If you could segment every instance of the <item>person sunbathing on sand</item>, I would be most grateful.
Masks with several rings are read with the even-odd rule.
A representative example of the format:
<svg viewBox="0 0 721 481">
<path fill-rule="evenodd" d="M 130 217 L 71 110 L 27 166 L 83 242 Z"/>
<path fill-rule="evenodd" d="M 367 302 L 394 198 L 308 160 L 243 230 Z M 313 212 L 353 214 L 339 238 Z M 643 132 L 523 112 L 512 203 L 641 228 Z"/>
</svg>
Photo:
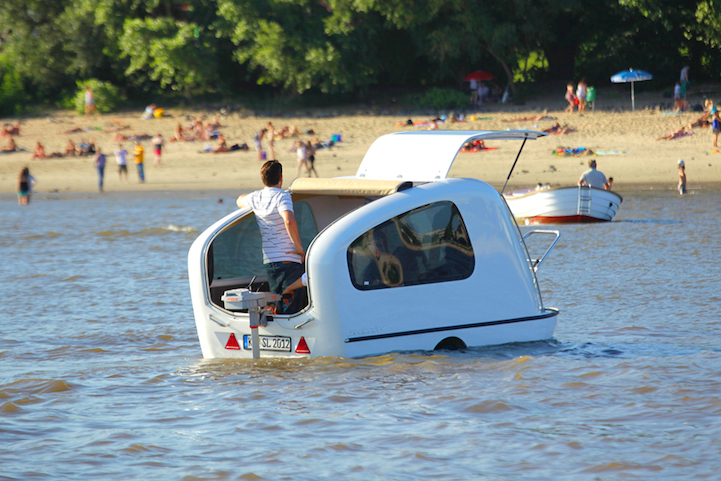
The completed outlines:
<svg viewBox="0 0 721 481">
<path fill-rule="evenodd" d="M 707 99 L 705 101 L 705 109 L 703 114 L 696 120 L 688 124 L 687 129 L 699 128 L 705 128 L 711 125 L 710 117 L 718 110 L 714 105 L 713 100 Z"/>
<path fill-rule="evenodd" d="M 286 125 L 278 130 L 275 131 L 274 135 L 274 139 L 276 140 L 280 140 L 288 136 L 289 129 Z"/>
<path fill-rule="evenodd" d="M 94 139 L 90 139 L 87 143 L 83 140 L 85 139 L 81 139 L 79 143 L 76 147 L 76 154 L 80 156 L 95 155 L 95 144 Z"/>
<path fill-rule="evenodd" d="M 107 132 L 117 132 L 117 131 L 130 129 L 130 126 L 126 124 L 119 124 L 108 127 L 104 130 Z"/>
<path fill-rule="evenodd" d="M 213 152 L 211 153 L 218 153 L 227 152 L 230 150 L 227 145 L 226 139 L 222 133 L 221 133 L 219 135 L 218 133 L 217 143 L 217 147 L 211 151 Z"/>
<path fill-rule="evenodd" d="M 543 130 L 543 131 L 552 135 L 563 135 L 571 133 L 576 131 L 576 129 L 569 127 L 566 123 L 562 126 L 558 123 L 556 123 L 551 127 Z"/>
<path fill-rule="evenodd" d="M 14 152 L 18 150 L 18 149 L 13 137 L 9 136 L 7 143 L 6 141 L 6 147 L 1 151 L 5 153 Z"/>
<path fill-rule="evenodd" d="M 65 135 L 75 133 L 84 132 L 84 130 L 82 128 L 76 127 L 65 131 L 58 132 L 60 133 L 58 134 Z"/>
<path fill-rule="evenodd" d="M 7 137 L 15 135 L 16 136 L 20 136 L 20 123 L 18 120 L 14 125 L 8 124 L 4 124 L 0 133 L 0 138 Z"/>
<path fill-rule="evenodd" d="M 36 159 L 44 159 L 46 158 L 44 146 L 38 141 L 36 144 L 35 148 L 31 156 L 31 160 Z"/>
<path fill-rule="evenodd" d="M 211 140 L 208 132 L 205 128 L 202 121 L 202 117 L 197 117 L 193 122 L 191 128 L 195 137 L 195 139 L 200 140 Z"/>
<path fill-rule="evenodd" d="M 13 136 L 20 136 L 20 124 L 21 123 L 17 122 L 13 125 L 8 123 L 3 125 L 0 131 L 0 138 L 3 138 Z"/>
<path fill-rule="evenodd" d="M 548 116 L 545 111 L 543 114 L 534 116 L 520 117 L 509 119 L 502 119 L 501 121 L 506 123 L 510 122 L 525 121 L 535 121 L 552 120 L 555 118 Z"/>
<path fill-rule="evenodd" d="M 139 141 L 151 139 L 153 137 L 149 134 L 139 134 L 135 133 L 130 135 L 125 135 L 117 133 L 114 138 L 114 142 L 132 141 L 139 140 Z"/>
<path fill-rule="evenodd" d="M 688 132 L 686 131 L 686 127 L 680 127 L 680 128 L 676 130 L 671 132 L 670 134 L 657 138 L 657 140 L 670 140 L 682 137 L 693 134 L 693 132 Z"/>
<path fill-rule="evenodd" d="M 210 130 L 216 130 L 222 127 L 219 120 L 218 116 L 215 116 L 211 122 L 207 124 L 206 128 Z"/>
<path fill-rule="evenodd" d="M 76 147 L 72 140 L 68 138 L 68 142 L 65 149 L 63 153 L 63 156 L 68 157 L 72 157 L 76 156 Z"/>
<path fill-rule="evenodd" d="M 463 152 L 478 152 L 486 148 L 485 144 L 483 140 L 477 140 L 465 143 L 461 150 Z"/>
</svg>

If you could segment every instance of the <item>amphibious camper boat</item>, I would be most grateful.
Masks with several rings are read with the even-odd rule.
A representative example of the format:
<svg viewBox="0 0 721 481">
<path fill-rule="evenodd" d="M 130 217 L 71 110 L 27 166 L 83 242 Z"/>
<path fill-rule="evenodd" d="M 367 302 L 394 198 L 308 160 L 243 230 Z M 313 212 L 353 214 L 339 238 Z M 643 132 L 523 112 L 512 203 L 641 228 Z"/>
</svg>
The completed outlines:
<svg viewBox="0 0 721 481">
<path fill-rule="evenodd" d="M 294 211 L 306 253 L 307 305 L 297 313 L 277 316 L 271 308 L 278 296 L 270 294 L 262 258 L 260 233 L 252 211 L 244 207 L 217 221 L 197 238 L 189 252 L 189 283 L 200 345 L 205 358 L 289 357 L 296 358 L 325 356 L 358 357 L 397 351 L 447 349 L 552 339 L 558 311 L 543 304 L 535 273 L 560 237 L 557 231 L 532 230 L 522 235 L 502 195 L 484 181 L 464 178 L 447 178 L 454 159 L 464 144 L 474 140 L 533 140 L 546 134 L 521 130 L 516 131 L 433 131 L 396 133 L 382 136 L 371 145 L 354 177 L 328 179 L 296 179 L 289 188 L 294 202 Z M 533 233 L 549 234 L 547 243 L 542 237 L 542 256 L 532 259 L 524 240 Z"/>
</svg>

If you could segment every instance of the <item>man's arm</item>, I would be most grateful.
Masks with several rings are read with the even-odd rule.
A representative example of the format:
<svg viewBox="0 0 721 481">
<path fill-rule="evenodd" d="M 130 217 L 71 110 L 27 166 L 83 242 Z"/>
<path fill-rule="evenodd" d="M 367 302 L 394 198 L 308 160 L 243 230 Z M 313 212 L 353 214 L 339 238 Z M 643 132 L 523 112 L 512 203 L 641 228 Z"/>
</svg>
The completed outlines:
<svg viewBox="0 0 721 481">
<path fill-rule="evenodd" d="M 239 208 L 250 207 L 246 204 L 245 204 L 243 199 L 249 194 L 244 194 L 240 196 L 239 196 L 236 202 L 236 203 Z"/>
<path fill-rule="evenodd" d="M 288 210 L 282 211 L 280 213 L 284 221 L 287 232 L 289 236 L 295 247 L 294 253 L 299 254 L 304 260 L 305 255 L 300 239 L 299 232 L 296 220 L 293 212 Z"/>
</svg>

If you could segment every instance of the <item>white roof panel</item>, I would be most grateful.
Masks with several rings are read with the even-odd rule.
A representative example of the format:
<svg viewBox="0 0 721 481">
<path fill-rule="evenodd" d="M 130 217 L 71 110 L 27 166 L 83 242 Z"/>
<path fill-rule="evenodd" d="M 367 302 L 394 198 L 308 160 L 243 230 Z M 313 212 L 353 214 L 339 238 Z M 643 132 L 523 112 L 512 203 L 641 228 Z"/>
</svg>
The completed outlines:
<svg viewBox="0 0 721 481">
<path fill-rule="evenodd" d="M 431 181 L 445 179 L 458 153 L 465 143 L 476 140 L 513 140 L 534 139 L 547 135 L 546 133 L 526 130 L 510 130 L 506 131 L 418 131 L 387 134 L 377 139 L 368 150 L 356 174 L 358 178 L 382 180 Z"/>
</svg>

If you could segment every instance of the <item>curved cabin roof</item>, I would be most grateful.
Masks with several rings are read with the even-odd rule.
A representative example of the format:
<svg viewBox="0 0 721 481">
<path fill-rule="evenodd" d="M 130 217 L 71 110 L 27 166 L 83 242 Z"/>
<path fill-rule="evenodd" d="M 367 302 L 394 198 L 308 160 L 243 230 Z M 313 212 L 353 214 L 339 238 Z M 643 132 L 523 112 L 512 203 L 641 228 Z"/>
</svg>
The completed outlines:
<svg viewBox="0 0 721 481">
<path fill-rule="evenodd" d="M 430 182 L 447 178 L 450 169 L 460 149 L 468 142 L 479 140 L 512 140 L 537 139 L 547 133 L 527 130 L 508 130 L 506 131 L 418 131 L 387 134 L 377 139 L 368 150 L 356 174 L 357 178 L 363 179 Z"/>
<path fill-rule="evenodd" d="M 373 180 L 350 178 L 296 178 L 292 183 L 288 189 L 292 194 L 305 195 L 330 195 L 360 197 L 365 197 L 386 196 L 405 189 L 411 187 L 412 183 L 404 181 L 392 180 Z"/>
</svg>

